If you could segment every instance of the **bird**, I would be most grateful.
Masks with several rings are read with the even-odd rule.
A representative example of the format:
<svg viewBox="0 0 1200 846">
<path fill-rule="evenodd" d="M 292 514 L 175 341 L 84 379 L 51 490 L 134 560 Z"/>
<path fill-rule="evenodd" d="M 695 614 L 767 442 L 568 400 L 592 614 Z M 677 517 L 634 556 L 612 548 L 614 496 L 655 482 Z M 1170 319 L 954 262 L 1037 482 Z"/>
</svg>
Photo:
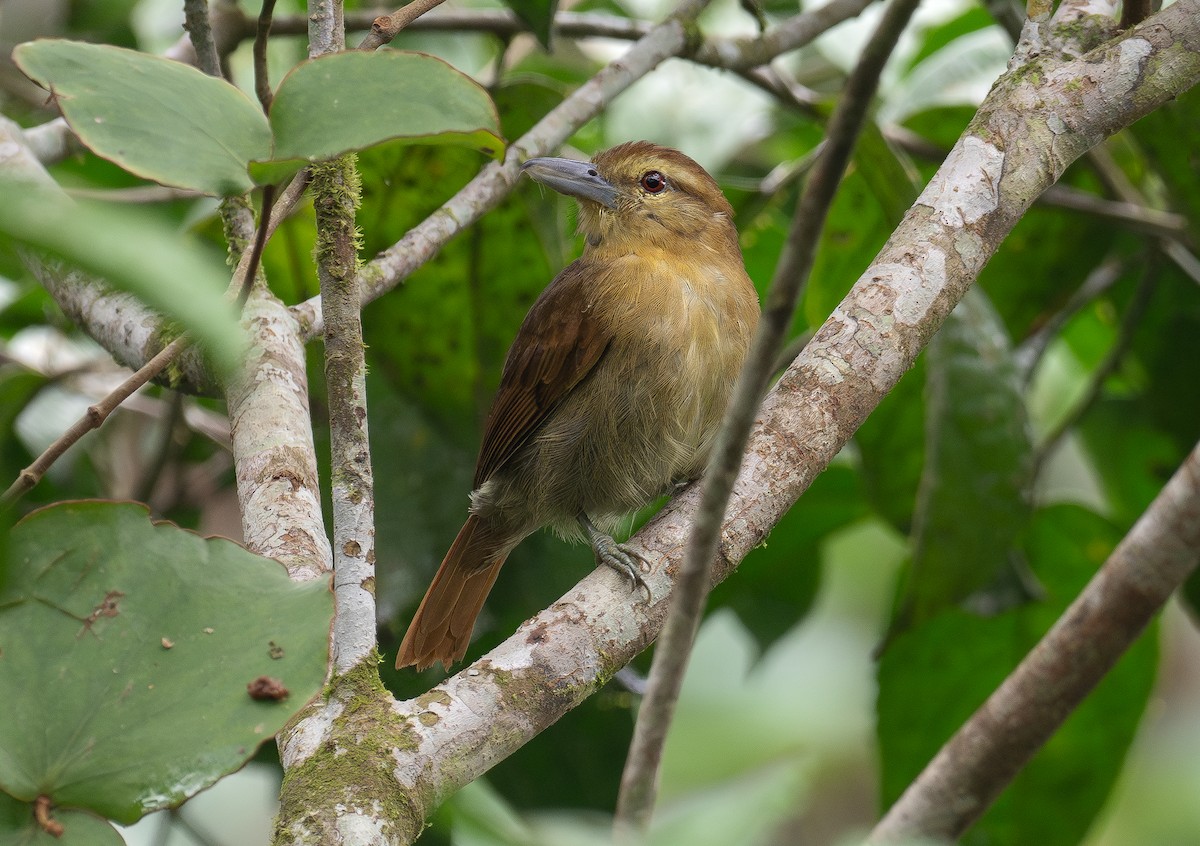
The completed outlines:
<svg viewBox="0 0 1200 846">
<path fill-rule="evenodd" d="M 579 202 L 578 229 L 584 240 L 582 255 L 558 274 L 531 306 L 506 357 L 495 399 L 485 422 L 466 521 L 447 552 L 398 649 L 396 667 L 426 669 L 438 661 L 447 670 L 465 655 L 476 619 L 509 553 L 527 536 L 547 525 L 569 540 L 587 539 L 598 561 L 641 585 L 641 555 L 609 534 L 622 517 L 701 476 L 760 315 L 758 294 L 746 271 L 731 207 L 714 178 L 682 151 L 636 140 L 597 153 L 590 162 L 550 157 L 531 158 L 522 165 L 522 174 Z"/>
</svg>

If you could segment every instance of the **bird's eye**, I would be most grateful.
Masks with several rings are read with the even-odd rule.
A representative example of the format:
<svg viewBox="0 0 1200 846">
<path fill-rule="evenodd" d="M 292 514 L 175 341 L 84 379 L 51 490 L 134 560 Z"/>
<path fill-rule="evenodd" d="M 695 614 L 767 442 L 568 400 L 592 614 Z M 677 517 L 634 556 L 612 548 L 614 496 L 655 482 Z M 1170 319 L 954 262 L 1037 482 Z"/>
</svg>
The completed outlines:
<svg viewBox="0 0 1200 846">
<path fill-rule="evenodd" d="M 655 170 L 651 170 L 642 175 L 639 181 L 642 188 L 649 193 L 654 194 L 662 192 L 665 188 L 667 183 L 666 178 L 661 172 Z"/>
</svg>

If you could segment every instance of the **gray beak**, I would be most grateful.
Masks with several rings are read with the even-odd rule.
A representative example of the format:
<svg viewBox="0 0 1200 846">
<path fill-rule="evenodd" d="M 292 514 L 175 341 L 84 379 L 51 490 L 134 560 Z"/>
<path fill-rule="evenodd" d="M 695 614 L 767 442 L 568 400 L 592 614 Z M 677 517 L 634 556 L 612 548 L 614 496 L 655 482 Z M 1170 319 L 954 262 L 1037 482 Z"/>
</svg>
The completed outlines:
<svg viewBox="0 0 1200 846">
<path fill-rule="evenodd" d="M 611 209 L 616 209 L 617 190 L 606 180 L 602 177 L 591 163 L 555 157 L 532 158 L 522 165 L 522 172 L 530 176 L 533 180 L 564 194 L 583 200 L 590 200 Z"/>
</svg>

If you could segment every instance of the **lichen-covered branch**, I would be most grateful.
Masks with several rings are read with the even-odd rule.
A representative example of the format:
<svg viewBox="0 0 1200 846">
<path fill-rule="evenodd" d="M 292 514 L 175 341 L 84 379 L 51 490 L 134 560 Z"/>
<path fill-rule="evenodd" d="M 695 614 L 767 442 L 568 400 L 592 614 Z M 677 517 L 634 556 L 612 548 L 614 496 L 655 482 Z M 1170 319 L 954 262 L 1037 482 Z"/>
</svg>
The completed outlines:
<svg viewBox="0 0 1200 846">
<path fill-rule="evenodd" d="M 251 344 L 241 371 L 230 381 L 225 394 L 230 417 L 237 486 L 245 543 L 250 550 L 282 561 L 293 579 L 306 580 L 322 576 L 331 567 L 331 551 L 323 524 L 315 453 L 310 420 L 304 348 L 296 324 L 281 303 L 258 284 L 247 301 L 241 318 Z"/>
<path fill-rule="evenodd" d="M 366 367 L 361 321 L 359 290 L 355 280 L 358 258 L 358 242 L 355 219 L 360 193 L 360 182 L 353 154 L 311 167 L 311 180 L 317 231 L 316 262 L 326 317 L 324 338 L 325 372 L 329 401 L 331 444 L 331 490 L 334 548 L 335 619 L 331 641 L 334 673 L 343 674 L 373 653 L 376 645 L 374 495 L 367 422 Z"/>
</svg>

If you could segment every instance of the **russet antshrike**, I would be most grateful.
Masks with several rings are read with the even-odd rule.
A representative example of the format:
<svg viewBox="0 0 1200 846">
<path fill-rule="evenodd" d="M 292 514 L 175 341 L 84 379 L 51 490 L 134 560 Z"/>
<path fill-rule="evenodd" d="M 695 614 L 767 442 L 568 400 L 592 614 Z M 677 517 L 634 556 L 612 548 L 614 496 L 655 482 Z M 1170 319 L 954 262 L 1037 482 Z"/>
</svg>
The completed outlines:
<svg viewBox="0 0 1200 846">
<path fill-rule="evenodd" d="M 732 388 L 746 355 L 760 313 L 756 292 L 745 270 L 729 203 L 708 173 L 683 153 L 646 142 L 631 142 L 597 154 L 591 163 L 558 158 L 532 158 L 522 170 L 536 181 L 579 200 L 579 229 L 587 241 L 582 256 L 559 274 L 531 307 L 508 353 L 497 394 L 485 426 L 468 517 L 446 555 L 400 646 L 396 667 L 450 665 L 463 657 L 476 619 L 506 557 L 521 540 L 542 526 L 589 538 L 598 560 L 640 581 L 635 555 L 605 534 L 623 516 L 702 473 Z"/>
</svg>

